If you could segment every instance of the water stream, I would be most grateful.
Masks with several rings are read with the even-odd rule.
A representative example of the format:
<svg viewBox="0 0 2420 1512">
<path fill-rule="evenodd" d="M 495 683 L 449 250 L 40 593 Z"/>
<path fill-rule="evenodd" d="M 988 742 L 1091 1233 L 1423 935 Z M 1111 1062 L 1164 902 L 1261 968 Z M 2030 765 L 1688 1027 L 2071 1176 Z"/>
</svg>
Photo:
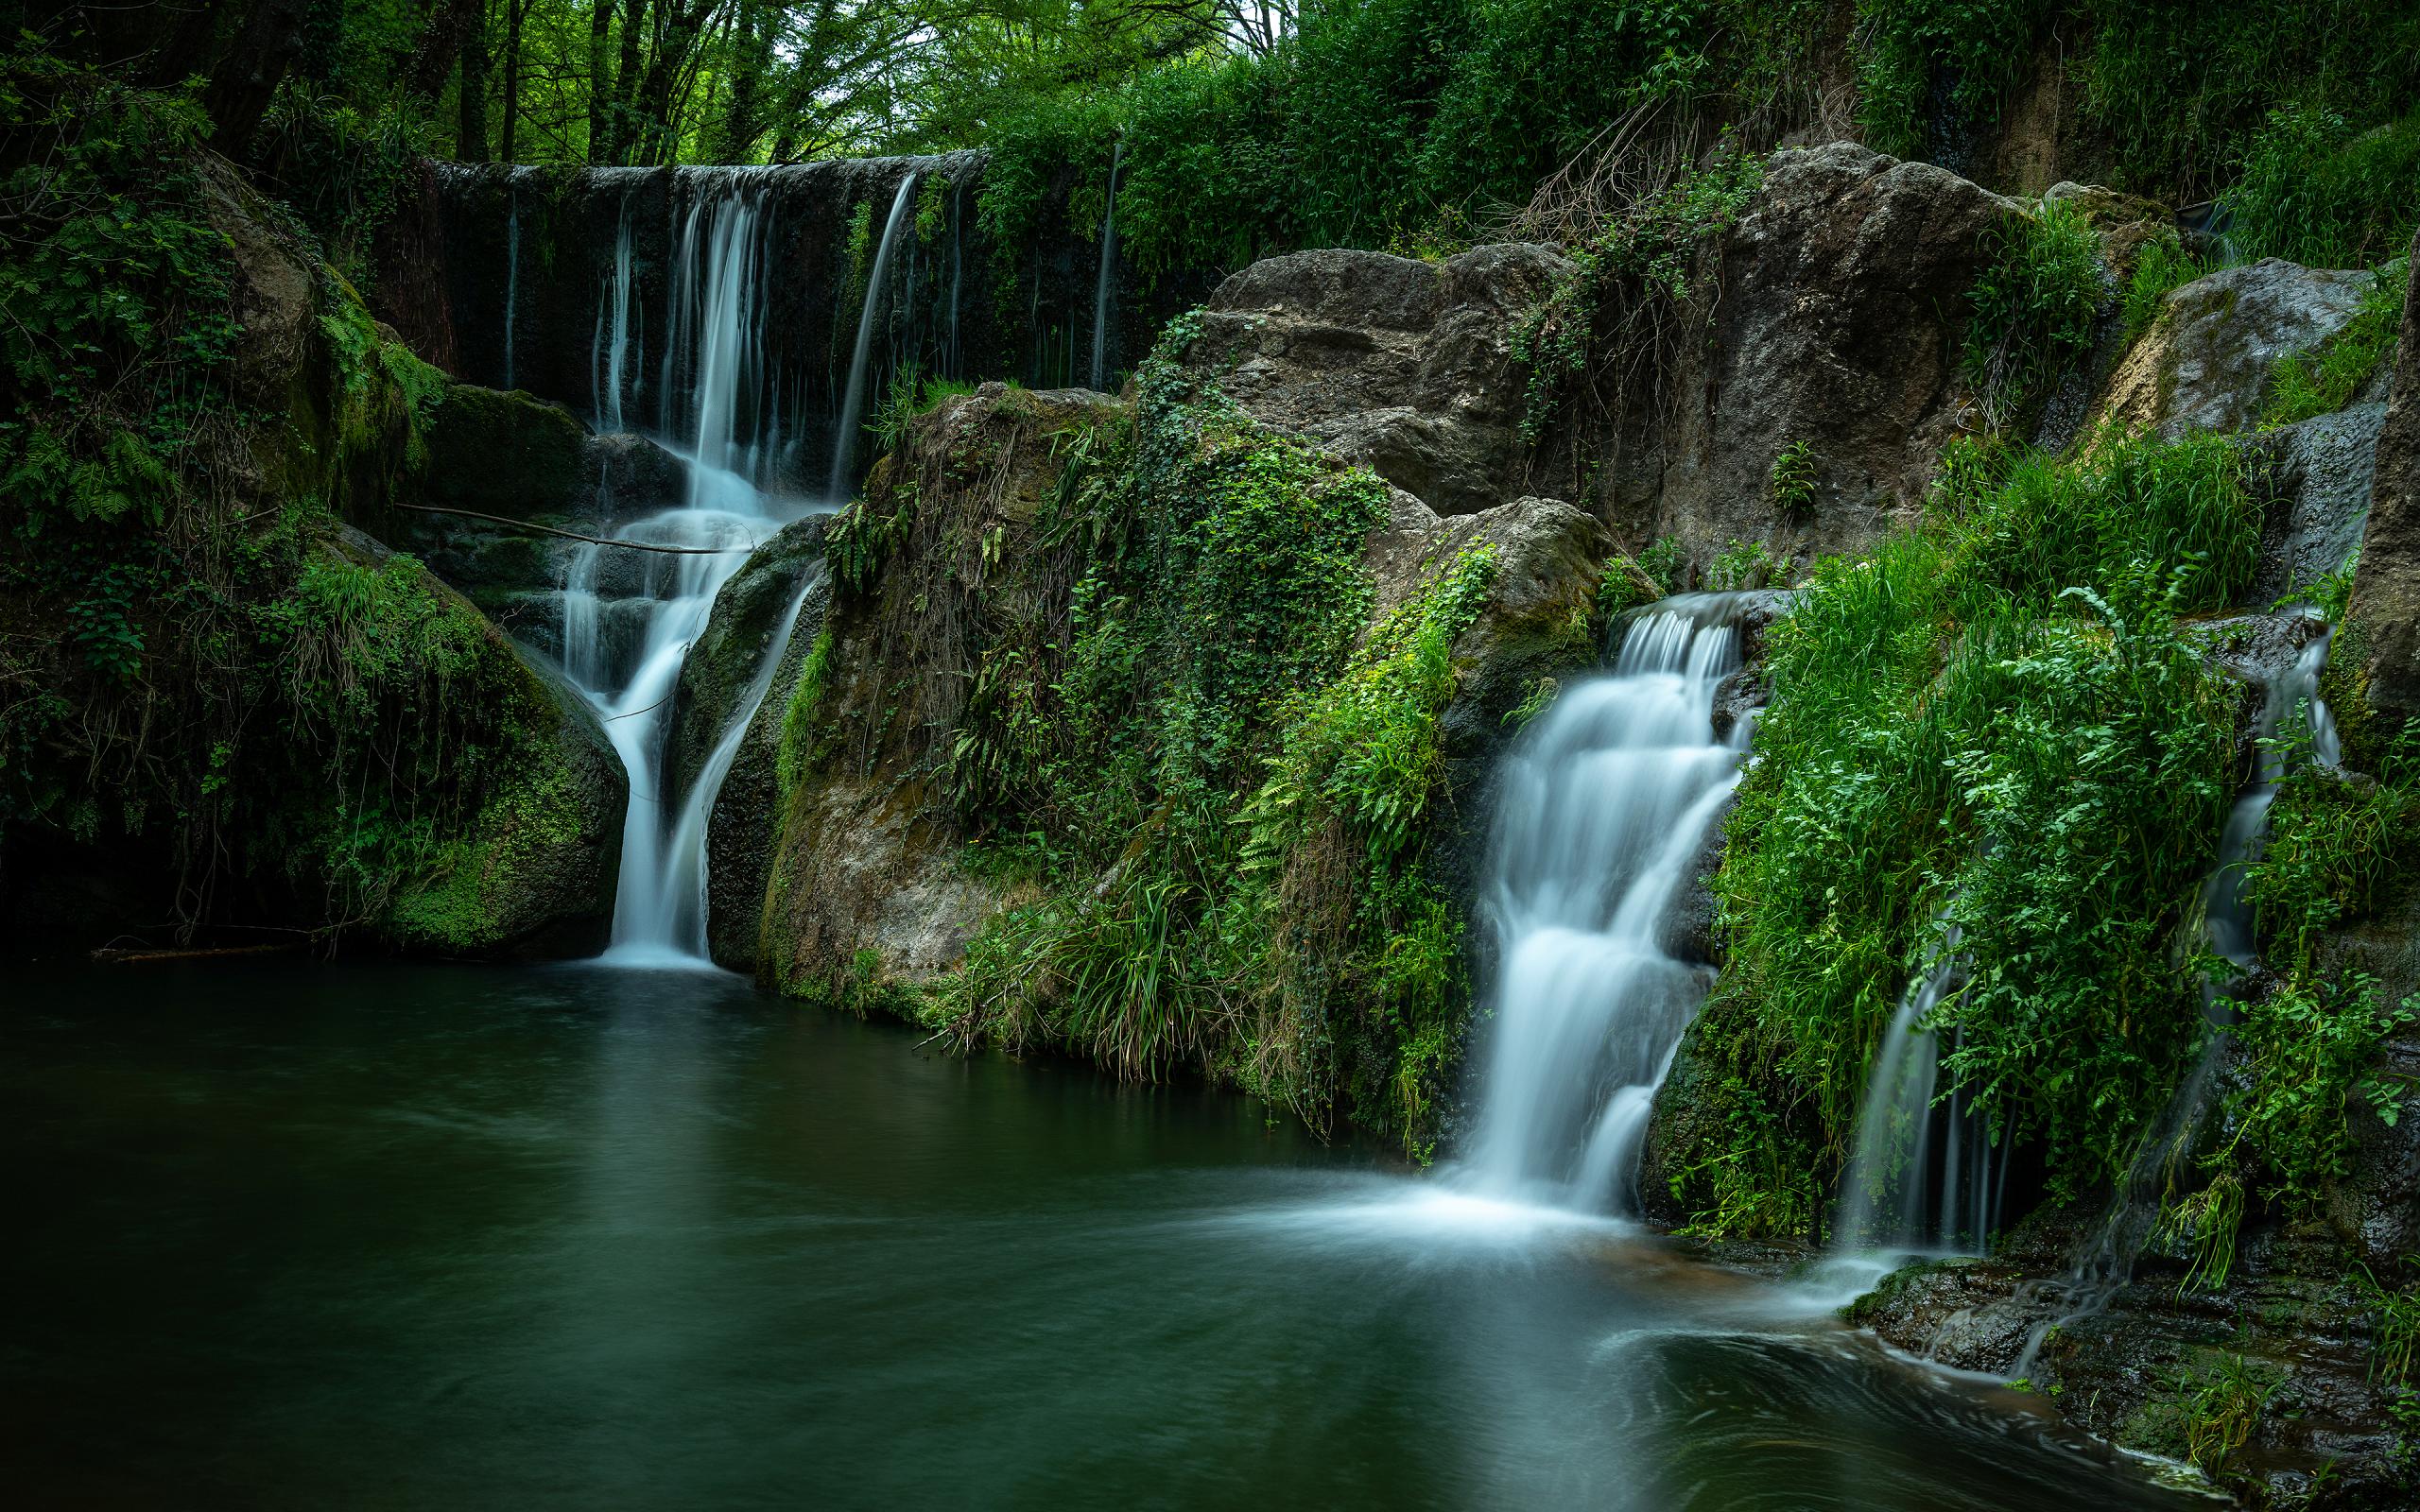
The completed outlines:
<svg viewBox="0 0 2420 1512">
<path fill-rule="evenodd" d="M 868 367 L 874 327 L 880 308 L 886 272 L 897 239 L 908 216 L 918 174 L 910 170 L 900 181 L 871 267 L 835 442 L 829 494 L 835 500 L 846 498 L 856 483 L 854 469 L 857 434 L 861 422 L 868 380 Z"/>
<path fill-rule="evenodd" d="M 1738 662 L 1733 594 L 1671 598 L 1634 617 L 1612 673 L 1568 689 L 1524 735 L 1502 777 L 1487 900 L 1501 952 L 1476 1133 L 1462 1178 L 1496 1195 L 1592 1211 L 1635 1211 L 1635 1167 L 1654 1091 L 1707 985 L 1710 970 L 1668 954 L 1661 932 L 1674 900 L 1694 876 L 1710 833 L 1736 785 L 1746 747 L 1748 720 L 1720 740 L 1712 728 L 1716 689 Z"/>
<path fill-rule="evenodd" d="M 761 343 L 766 275 L 761 174 L 697 175 L 671 273 L 671 316 L 660 405 L 686 399 L 686 498 L 622 526 L 620 539 L 679 549 L 671 554 L 583 543 L 571 556 L 562 595 L 564 669 L 596 707 L 631 782 L 609 960 L 627 965 L 705 964 L 705 845 L 708 821 L 745 730 L 769 689 L 811 581 L 794 596 L 708 761 L 685 794 L 666 791 L 667 741 L 679 678 L 689 649 L 705 627 L 717 593 L 754 548 L 800 510 L 777 506 L 761 489 L 761 468 L 779 445 L 769 422 Z M 629 344 L 629 239 L 626 215 L 597 326 L 604 419 L 616 420 Z"/>
<path fill-rule="evenodd" d="M 632 298 L 633 256 L 631 204 L 626 191 L 621 203 L 614 243 L 614 264 L 601 295 L 592 345 L 592 401 L 599 430 L 614 434 L 625 430 L 624 404 L 626 394 L 640 369 L 640 354 L 633 351 L 635 310 Z"/>
<path fill-rule="evenodd" d="M 518 278 L 520 259 L 520 223 L 518 214 L 518 169 L 509 181 L 508 269 L 504 323 L 503 388 L 510 390 L 515 387 L 515 333 Z"/>
<path fill-rule="evenodd" d="M 1096 390 L 1104 389 L 1107 374 L 1108 335 L 1112 313 L 1112 296 L 1116 251 L 1115 209 L 1118 178 L 1122 163 L 1122 139 L 1114 145 L 1113 164 L 1108 186 L 1098 259 L 1089 386 Z"/>
</svg>

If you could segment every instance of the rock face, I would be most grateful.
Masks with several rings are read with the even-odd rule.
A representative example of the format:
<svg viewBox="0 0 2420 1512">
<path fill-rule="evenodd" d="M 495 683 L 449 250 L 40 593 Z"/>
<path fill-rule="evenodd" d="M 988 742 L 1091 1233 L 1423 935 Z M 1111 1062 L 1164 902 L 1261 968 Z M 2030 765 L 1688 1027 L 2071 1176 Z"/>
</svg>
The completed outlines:
<svg viewBox="0 0 2420 1512">
<path fill-rule="evenodd" d="M 2415 236 L 2411 291 L 2406 296 L 2390 402 L 2375 452 L 2375 489 L 2350 615 L 2366 644 L 2366 697 L 2373 707 L 2404 718 L 2420 709 L 2420 236 Z"/>
<path fill-rule="evenodd" d="M 568 408 L 528 395 L 450 382 L 442 387 L 423 433 L 426 457 L 389 494 L 363 500 L 350 512 L 366 529 L 420 558 L 484 610 L 532 644 L 553 651 L 561 614 L 555 592 L 576 545 L 572 541 L 499 522 L 513 522 L 593 534 L 608 533 L 617 521 L 680 503 L 687 487 L 686 465 L 652 441 L 634 435 L 595 436 Z M 407 507 L 423 506 L 499 517 L 493 521 Z"/>
<path fill-rule="evenodd" d="M 1314 250 L 1263 260 L 1229 277 L 1212 297 L 1188 360 L 1258 420 L 1309 437 L 1339 456 L 1364 465 L 1442 514 L 1469 513 L 1503 502 L 1516 490 L 1524 461 L 1519 432 L 1526 375 L 1511 353 L 1515 326 L 1572 270 L 1570 263 L 1547 248 L 1507 243 L 1478 248 L 1439 265 L 1363 250 Z"/>
<path fill-rule="evenodd" d="M 2373 495 L 2377 447 L 2388 406 L 2375 402 L 2314 418 L 2256 437 L 2253 442 L 2268 464 L 2262 566 L 2250 596 L 2254 602 L 2273 601 L 2291 593 L 2305 591 L 2349 561 L 2360 547 Z"/>
<path fill-rule="evenodd" d="M 962 864 L 963 834 L 936 778 L 971 679 L 968 627 L 1003 615 L 1018 623 L 1063 624 L 1070 586 L 1011 574 L 997 582 L 961 556 L 967 542 L 1004 538 L 997 561 L 1017 561 L 1068 463 L 1063 436 L 1117 419 L 1116 402 L 1087 391 L 1025 392 L 990 385 L 919 420 L 906 444 L 879 466 L 868 485 L 869 510 L 887 510 L 911 488 L 921 512 L 874 581 L 837 595 L 829 622 L 831 659 L 821 695 L 839 731 L 785 804 L 768 899 L 760 972 L 789 991 L 863 1005 L 922 988 L 959 965 L 970 937 L 1017 892 Z M 1455 645 L 1459 693 L 1441 719 L 1455 803 L 1441 885 L 1466 897 L 1485 831 L 1484 781 L 1513 728 L 1506 716 L 1547 678 L 1590 660 L 1589 621 L 1610 539 L 1595 519 L 1562 502 L 1528 496 L 1479 513 L 1443 516 L 1399 488 L 1362 554 L 1374 585 L 1373 624 L 1466 548 L 1493 545 L 1498 566 L 1486 609 Z M 964 591 L 967 605 L 925 603 L 926 594 Z M 912 610 L 925 630 L 910 634 L 892 627 Z M 945 519 L 928 518 L 937 501 L 949 501 Z"/>
<path fill-rule="evenodd" d="M 2112 378 L 2100 414 L 2130 436 L 2150 433 L 2170 440 L 2196 432 L 2232 432 L 2252 429 L 2268 404 L 2273 365 L 2283 355 L 2315 351 L 2347 326 L 2372 284 L 2368 272 L 2310 269 L 2274 258 L 2221 270 L 2170 291 L 2153 326 L 2124 359 Z"/>
<path fill-rule="evenodd" d="M 1871 541 L 1922 497 L 1945 443 L 1975 421 L 1960 370 L 1962 314 L 1970 289 L 1991 259 L 1990 232 L 2022 212 L 2016 204 L 1931 164 L 1899 162 L 1847 142 L 1775 153 L 1757 194 L 1709 260 L 1720 289 L 1705 341 L 1684 340 L 1659 405 L 1632 403 L 1633 424 L 1595 449 L 1613 457 L 1595 484 L 1599 511 L 1627 541 L 1674 536 L 1701 564 L 1733 541 L 1766 541 L 1782 551 L 1845 551 Z M 1769 486 L 1774 457 L 1789 447 L 1804 447 L 1813 489 L 1811 506 L 1794 512 L 1776 509 Z"/>
</svg>

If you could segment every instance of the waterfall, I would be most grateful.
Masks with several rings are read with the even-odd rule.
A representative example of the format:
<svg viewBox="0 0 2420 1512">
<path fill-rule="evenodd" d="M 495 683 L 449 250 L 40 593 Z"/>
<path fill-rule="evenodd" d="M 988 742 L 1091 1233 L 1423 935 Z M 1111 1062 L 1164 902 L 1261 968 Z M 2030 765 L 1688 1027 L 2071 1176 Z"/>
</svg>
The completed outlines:
<svg viewBox="0 0 2420 1512">
<path fill-rule="evenodd" d="M 1653 1093 L 1705 988 L 1706 969 L 1673 958 L 1659 941 L 1660 927 L 1672 901 L 1691 880 L 1711 830 L 1737 782 L 1750 723 L 1743 718 L 1726 742 L 1713 734 L 1715 691 L 1737 662 L 1735 594 L 1671 598 L 1634 616 L 1612 674 L 1572 687 L 1541 716 L 1508 761 L 1492 843 L 1488 903 L 1501 951 L 1476 1138 L 1465 1177 L 1487 1192 L 1588 1210 L 1635 1211 L 1635 1165 Z"/>
<path fill-rule="evenodd" d="M 856 437 L 861 418 L 873 333 L 888 263 L 908 211 L 918 174 L 911 170 L 902 177 L 869 276 L 835 446 L 829 495 L 834 502 L 845 500 L 853 489 Z"/>
<path fill-rule="evenodd" d="M 687 374 L 688 484 L 684 502 L 631 524 L 620 539 L 678 549 L 671 553 L 636 551 L 610 544 L 583 544 L 571 557 L 562 591 L 565 671 L 593 701 L 630 778 L 630 799 L 609 959 L 636 964 L 698 964 L 704 959 L 704 847 L 707 819 L 746 727 L 774 676 L 807 590 L 797 594 L 706 766 L 685 796 L 664 788 L 668 715 L 686 652 L 704 628 L 717 593 L 751 552 L 785 522 L 756 487 L 757 450 L 748 439 L 763 386 L 758 338 L 763 318 L 765 266 L 757 174 L 698 174 L 672 270 L 672 322 L 661 404 L 668 408 Z M 617 254 L 613 337 L 605 363 L 608 416 L 616 419 L 628 309 L 627 221 Z"/>
<path fill-rule="evenodd" d="M 951 276 L 947 322 L 947 341 L 941 367 L 946 376 L 956 378 L 962 375 L 963 360 L 959 348 L 959 308 L 963 271 L 961 209 L 963 184 L 954 184 L 951 205 Z"/>
<path fill-rule="evenodd" d="M 503 387 L 507 390 L 514 389 L 514 338 L 520 240 L 518 211 L 517 168 L 509 179 L 508 261 L 508 279 L 504 323 Z"/>
<path fill-rule="evenodd" d="M 1857 1144 L 1842 1184 L 1835 1232 L 1841 1248 L 1893 1254 L 1965 1249 L 1979 1253 L 1994 1228 L 2006 1174 L 2007 1150 L 1993 1151 L 1987 1125 L 1970 1107 L 1962 1090 L 1955 1089 L 1939 1107 L 1940 1033 L 1924 1022 L 1952 990 L 1963 964 L 1954 927 L 1939 945 L 1937 958 L 1910 984 L 1878 1046 L 1857 1124 Z"/>
<path fill-rule="evenodd" d="M 627 375 L 637 370 L 631 352 L 632 303 L 632 243 L 630 204 L 626 190 L 621 205 L 615 239 L 614 266 L 600 293 L 597 321 L 592 342 L 592 402 L 601 430 L 615 434 L 626 429 L 623 407 Z"/>
<path fill-rule="evenodd" d="M 1091 365 L 1090 387 L 1098 391 L 1104 387 L 1106 376 L 1107 335 L 1110 317 L 1114 267 L 1116 249 L 1115 215 L 1117 184 L 1122 160 L 1122 140 L 1114 146 L 1113 164 L 1104 214 L 1098 263 Z"/>
</svg>

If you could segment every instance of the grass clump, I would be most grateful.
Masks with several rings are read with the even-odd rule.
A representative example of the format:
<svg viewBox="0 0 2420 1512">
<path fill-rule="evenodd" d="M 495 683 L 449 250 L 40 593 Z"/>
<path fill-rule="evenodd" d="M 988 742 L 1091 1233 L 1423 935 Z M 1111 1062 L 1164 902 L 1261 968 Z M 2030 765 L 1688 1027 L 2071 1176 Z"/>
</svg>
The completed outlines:
<svg viewBox="0 0 2420 1512">
<path fill-rule="evenodd" d="M 2420 112 L 2360 131 L 2342 113 L 2307 104 L 2277 109 L 2244 151 L 2239 175 L 2222 199 L 2233 219 L 2231 234 L 2246 257 L 2280 257 L 2312 267 L 2363 267 L 2395 256 L 2408 246 L 2420 213 Z"/>
<path fill-rule="evenodd" d="M 2409 259 L 2398 259 L 2379 269 L 2350 322 L 2316 353 L 2289 353 L 2278 358 L 2271 369 L 2271 392 L 2262 419 L 2264 427 L 2283 426 L 2344 408 L 2394 351 L 2397 342 L 2409 282 Z"/>
<path fill-rule="evenodd" d="M 2185 249 L 2180 238 L 2170 230 L 2147 242 L 2138 251 L 2123 298 L 2122 312 L 2127 341 L 2138 340 L 2155 323 L 2169 293 L 2207 274 L 2212 269 L 2201 259 Z"/>
<path fill-rule="evenodd" d="M 1818 1177 L 1846 1158 L 1872 1050 L 1909 982 L 1954 928 L 1968 960 L 1963 984 L 1935 1009 L 1945 1074 L 1995 1133 L 2037 1151 L 2054 1194 L 2072 1194 L 2116 1175 L 2202 1040 L 2196 980 L 2172 949 L 2219 832 L 2232 784 L 2235 697 L 2180 630 L 2179 615 L 2241 592 L 2254 567 L 2259 522 L 2228 443 L 2128 443 L 2074 465 L 1968 447 L 1953 456 L 1925 524 L 1887 539 L 1867 559 L 1822 558 L 1767 641 L 1773 698 L 1757 730 L 1758 760 L 1742 783 L 1716 890 L 1731 951 L 1723 984 L 1698 1033 L 1722 1082 L 1712 1096 L 1721 1131 L 1681 1158 L 1683 1196 L 1705 1229 L 1742 1233 L 1812 1224 Z"/>
<path fill-rule="evenodd" d="M 2099 236 L 2083 214 L 2066 201 L 2043 204 L 2035 215 L 2009 217 L 1988 234 L 1991 261 L 1969 293 L 1971 309 L 1961 372 L 1979 398 L 1987 424 L 1997 430 L 2027 425 L 2059 383 L 2090 348 L 2103 295 Z"/>
</svg>

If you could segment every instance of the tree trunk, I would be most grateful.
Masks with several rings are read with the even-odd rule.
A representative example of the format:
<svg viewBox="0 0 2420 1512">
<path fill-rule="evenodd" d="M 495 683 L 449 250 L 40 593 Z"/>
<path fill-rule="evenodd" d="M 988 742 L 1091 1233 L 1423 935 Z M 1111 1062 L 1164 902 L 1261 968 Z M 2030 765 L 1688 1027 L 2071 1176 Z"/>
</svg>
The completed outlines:
<svg viewBox="0 0 2420 1512">
<path fill-rule="evenodd" d="M 610 161 L 612 107 L 612 76 L 610 72 L 611 24 L 614 12 L 613 0 L 595 0 L 592 11 L 588 56 L 589 101 L 586 158 L 593 165 Z"/>
<path fill-rule="evenodd" d="M 204 97 L 204 108 L 216 126 L 214 146 L 228 158 L 240 160 L 247 155 L 262 116 L 301 50 L 304 0 L 254 0 L 230 52 L 212 75 Z"/>
<path fill-rule="evenodd" d="M 641 44 L 649 0 L 626 0 L 618 63 L 614 81 L 609 161 L 615 163 L 628 163 L 634 140 L 632 107 L 641 74 Z"/>
<path fill-rule="evenodd" d="M 520 109 L 522 24 L 526 8 L 526 0 L 506 0 L 508 15 L 503 109 L 499 157 L 508 163 L 517 162 L 517 124 Z"/>
<path fill-rule="evenodd" d="M 752 157 L 756 144 L 766 129 L 763 80 L 770 65 L 771 29 L 763 0 L 739 0 L 733 42 L 730 95 L 717 155 L 725 163 L 744 163 Z"/>
<path fill-rule="evenodd" d="M 442 0 L 424 29 L 408 76 L 408 92 L 415 99 L 432 103 L 440 96 L 460 52 L 470 14 L 477 9 L 483 0 Z"/>
<path fill-rule="evenodd" d="M 487 87 L 490 62 L 487 33 L 485 0 L 467 0 L 459 59 L 459 72 L 458 94 L 458 119 L 456 158 L 464 163 L 488 162 Z"/>
<path fill-rule="evenodd" d="M 669 162 L 678 150 L 670 129 L 670 101 L 674 83 L 705 23 L 718 0 L 668 0 L 665 30 L 644 78 L 634 109 L 643 134 L 638 161 L 650 163 Z"/>
</svg>

